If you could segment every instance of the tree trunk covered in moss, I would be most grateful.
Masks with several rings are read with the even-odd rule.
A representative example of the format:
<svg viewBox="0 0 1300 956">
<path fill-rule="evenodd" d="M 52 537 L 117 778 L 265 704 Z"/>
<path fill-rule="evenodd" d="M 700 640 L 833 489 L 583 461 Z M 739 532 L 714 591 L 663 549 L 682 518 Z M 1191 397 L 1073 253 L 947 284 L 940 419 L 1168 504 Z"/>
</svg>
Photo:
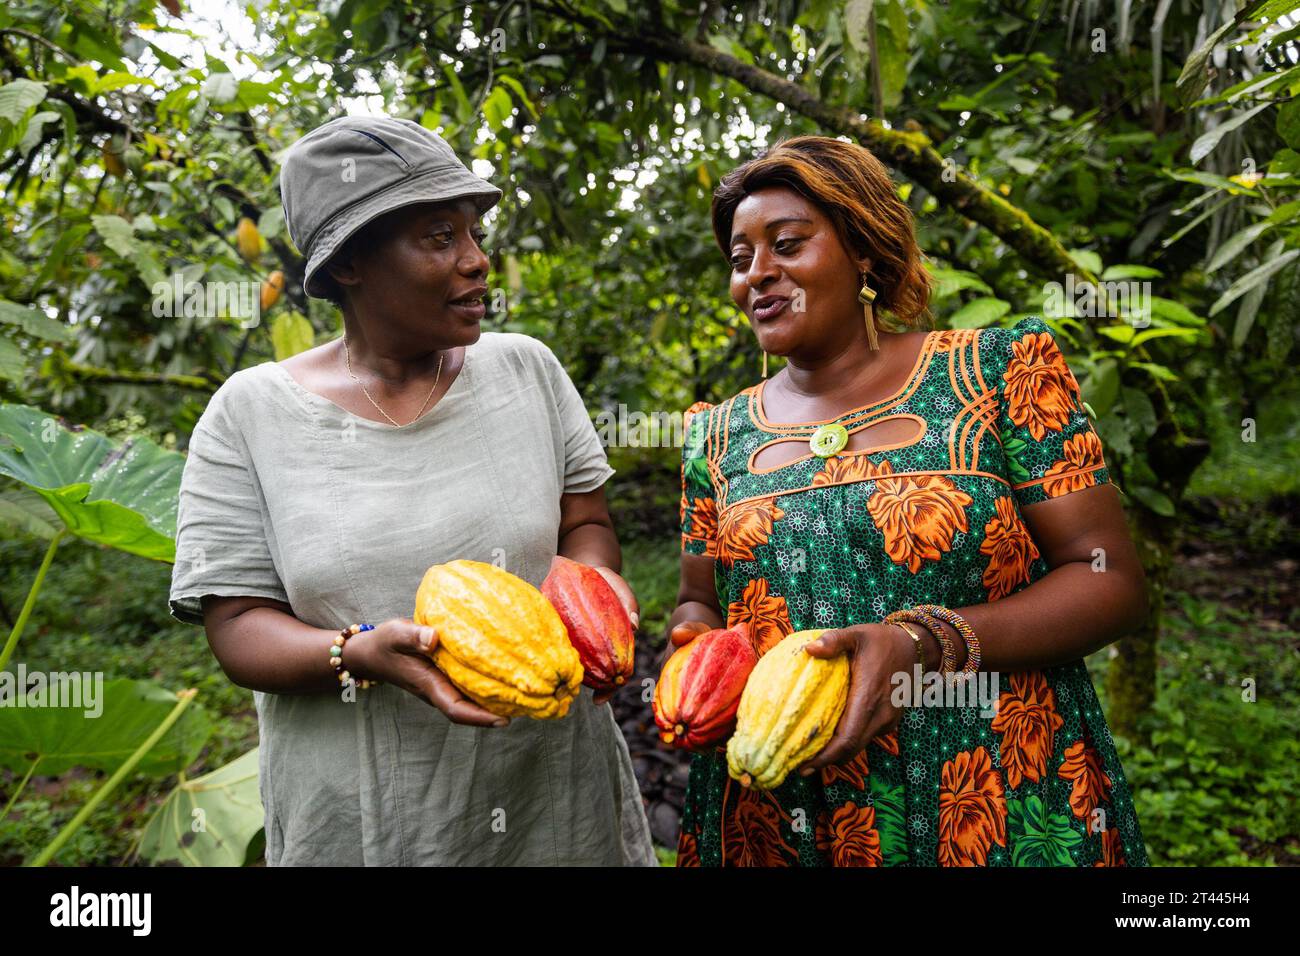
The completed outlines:
<svg viewBox="0 0 1300 956">
<path fill-rule="evenodd" d="M 1115 644 L 1116 655 L 1110 659 L 1106 674 L 1107 702 L 1107 720 L 1112 732 L 1134 741 L 1144 739 L 1139 719 L 1153 707 L 1157 688 L 1157 651 L 1165 599 L 1174 550 L 1169 522 L 1160 519 L 1144 508 L 1129 509 L 1131 530 L 1147 577 L 1148 611 L 1146 618 L 1138 629 Z"/>
</svg>

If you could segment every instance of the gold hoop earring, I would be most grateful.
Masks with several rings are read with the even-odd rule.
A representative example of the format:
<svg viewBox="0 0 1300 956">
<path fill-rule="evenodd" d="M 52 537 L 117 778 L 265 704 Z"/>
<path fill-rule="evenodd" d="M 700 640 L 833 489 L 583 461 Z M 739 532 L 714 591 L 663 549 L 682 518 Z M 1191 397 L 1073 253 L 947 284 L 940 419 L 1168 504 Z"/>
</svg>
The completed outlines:
<svg viewBox="0 0 1300 956">
<path fill-rule="evenodd" d="M 867 284 L 867 277 L 865 273 L 860 275 L 861 287 L 858 294 L 858 301 L 863 304 L 865 329 L 870 349 L 874 351 L 879 350 L 878 337 L 874 319 L 872 305 L 877 296 L 877 292 Z"/>
</svg>

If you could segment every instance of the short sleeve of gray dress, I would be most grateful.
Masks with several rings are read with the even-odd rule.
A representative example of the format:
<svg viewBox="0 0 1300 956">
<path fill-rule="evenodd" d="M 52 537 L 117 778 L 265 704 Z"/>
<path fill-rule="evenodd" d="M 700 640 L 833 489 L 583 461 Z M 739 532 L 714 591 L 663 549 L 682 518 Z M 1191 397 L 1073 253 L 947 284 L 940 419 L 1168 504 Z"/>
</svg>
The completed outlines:
<svg viewBox="0 0 1300 956">
<path fill-rule="evenodd" d="M 230 431 L 223 395 L 215 398 L 192 435 L 183 472 L 178 505 L 177 546 L 170 601 L 172 615 L 187 623 L 203 624 L 200 599 L 204 595 L 266 597 L 285 602 L 289 599 L 276 569 L 265 532 L 266 523 L 260 504 L 261 498 L 239 433 Z"/>
<path fill-rule="evenodd" d="M 182 482 L 170 607 L 178 619 L 200 624 L 202 595 L 252 595 L 285 601 L 298 619 L 320 629 L 412 616 L 415 591 L 427 567 L 459 558 L 495 563 L 539 586 L 557 549 L 561 494 L 594 490 L 613 473 L 581 398 L 553 353 L 538 341 L 518 334 L 483 333 L 443 398 L 418 421 L 401 428 L 360 418 L 304 388 L 274 361 L 235 373 L 214 396 L 193 434 Z M 383 684 L 346 699 L 341 694 L 295 695 L 254 693 L 259 719 L 259 766 L 269 865 L 655 865 L 655 856 L 628 749 L 607 705 L 595 706 L 587 688 L 563 720 L 516 719 L 503 729 L 458 726 L 415 696 Z"/>
</svg>

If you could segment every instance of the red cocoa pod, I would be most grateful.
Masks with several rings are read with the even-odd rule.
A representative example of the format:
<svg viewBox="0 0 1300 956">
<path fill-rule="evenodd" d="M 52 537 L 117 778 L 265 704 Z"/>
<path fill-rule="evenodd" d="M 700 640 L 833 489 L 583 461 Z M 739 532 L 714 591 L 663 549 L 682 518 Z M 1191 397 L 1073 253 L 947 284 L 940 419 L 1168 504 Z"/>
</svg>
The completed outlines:
<svg viewBox="0 0 1300 956">
<path fill-rule="evenodd" d="M 745 624 L 741 624 L 729 629 L 716 629 L 704 633 L 674 652 L 664 666 L 656 686 L 653 708 L 662 741 L 670 746 L 690 750 L 706 749 L 727 737 L 734 728 L 737 709 L 748 678 L 758 659 Z"/>
<path fill-rule="evenodd" d="M 634 628 L 620 600 L 606 579 L 592 567 L 557 555 L 541 590 L 564 623 L 571 643 L 578 652 L 584 671 L 583 683 L 597 691 L 610 691 L 622 686 L 633 674 L 635 663 L 635 645 Z"/>
</svg>

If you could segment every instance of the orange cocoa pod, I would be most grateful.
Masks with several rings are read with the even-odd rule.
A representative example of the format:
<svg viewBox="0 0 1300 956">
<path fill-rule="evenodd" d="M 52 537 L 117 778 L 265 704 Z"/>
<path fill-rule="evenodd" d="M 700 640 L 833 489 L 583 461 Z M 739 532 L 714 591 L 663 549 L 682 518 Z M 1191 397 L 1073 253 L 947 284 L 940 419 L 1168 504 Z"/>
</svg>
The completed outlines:
<svg viewBox="0 0 1300 956">
<path fill-rule="evenodd" d="M 729 629 L 717 629 L 706 632 L 674 652 L 664 666 L 656 686 L 653 708 L 662 741 L 670 746 L 691 750 L 705 749 L 727 737 L 733 731 L 738 706 L 747 681 L 758 660 L 746 625 L 741 624 Z"/>
<path fill-rule="evenodd" d="M 592 567 L 557 555 L 541 590 L 564 623 L 570 642 L 579 654 L 584 674 L 583 683 L 597 691 L 613 690 L 623 685 L 632 677 L 635 664 L 635 645 L 634 628 L 616 593 L 603 576 Z"/>
<path fill-rule="evenodd" d="M 279 300 L 285 284 L 285 277 L 283 271 L 277 270 L 271 273 L 261 286 L 260 293 L 260 306 L 262 311 L 268 310 Z"/>
</svg>

